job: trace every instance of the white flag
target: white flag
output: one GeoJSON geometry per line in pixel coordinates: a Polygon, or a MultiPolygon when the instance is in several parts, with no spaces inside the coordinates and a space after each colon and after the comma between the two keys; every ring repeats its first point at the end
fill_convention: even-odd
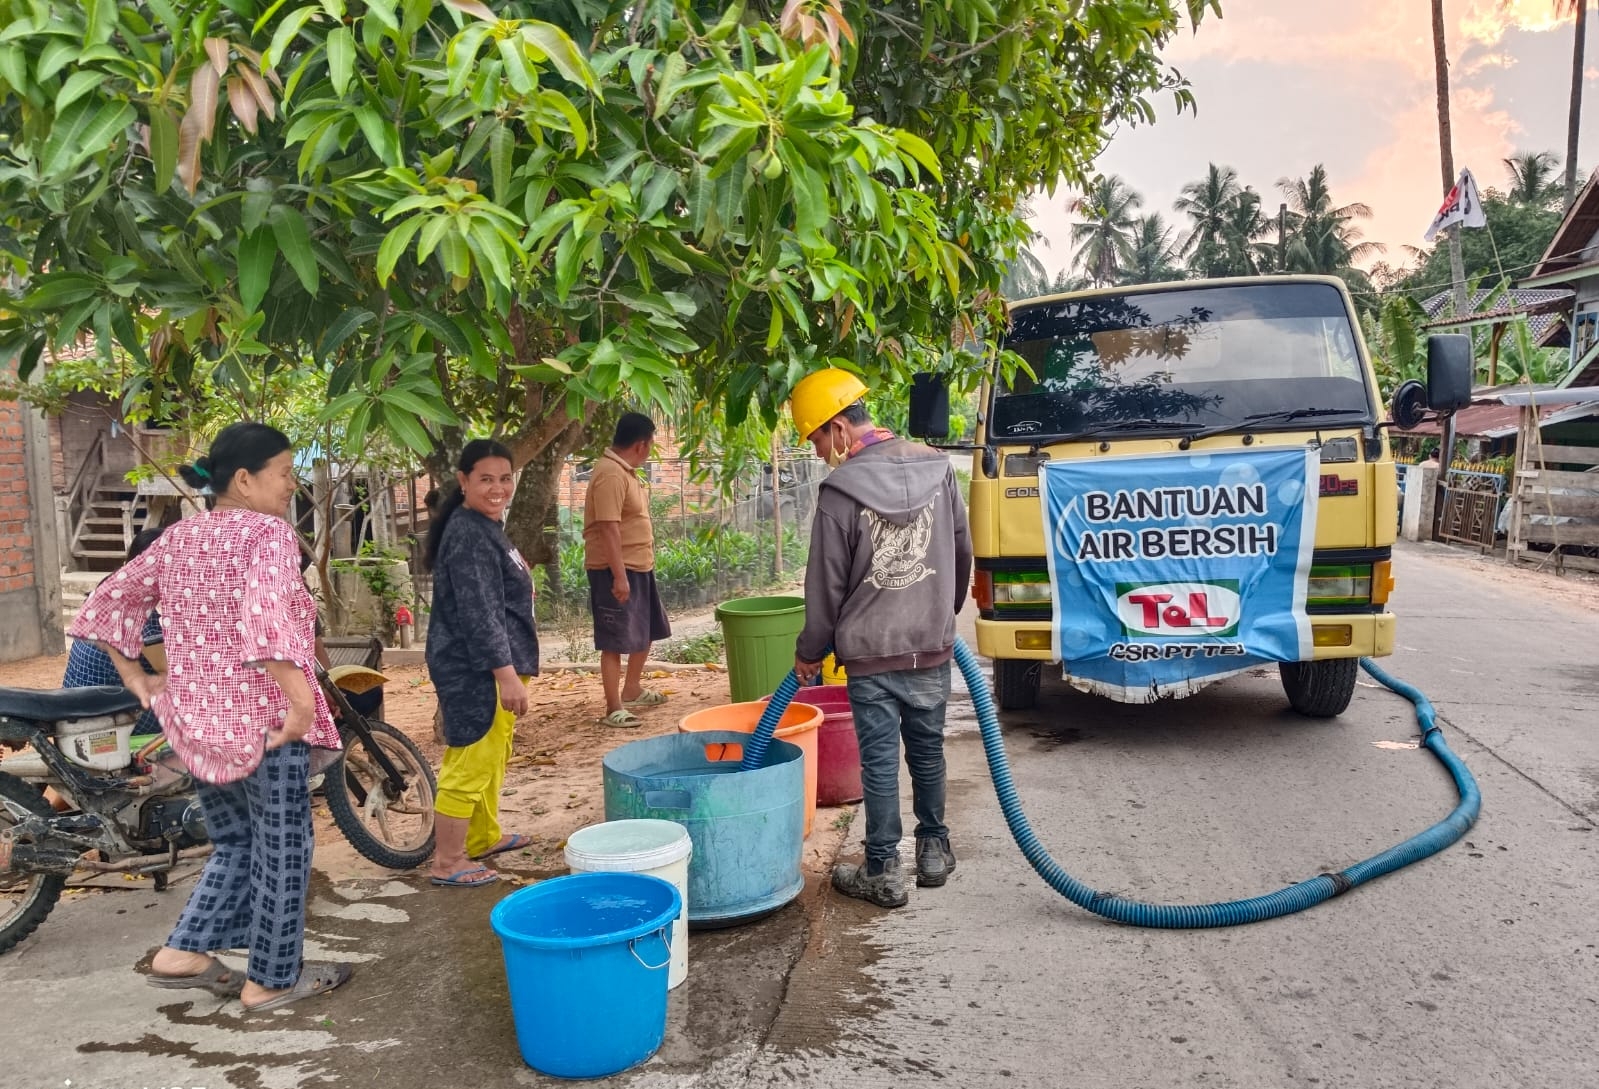
{"type": "Polygon", "coordinates": [[[1459,224],[1465,227],[1486,227],[1486,220],[1477,186],[1469,169],[1463,169],[1457,182],[1448,194],[1438,212],[1424,236],[1424,241],[1430,243],[1440,231],[1454,224],[1459,224]]]}

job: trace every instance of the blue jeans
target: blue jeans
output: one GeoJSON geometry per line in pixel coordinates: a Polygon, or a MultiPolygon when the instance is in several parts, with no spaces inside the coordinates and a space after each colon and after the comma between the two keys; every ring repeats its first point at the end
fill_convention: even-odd
{"type": "Polygon", "coordinates": [[[936,667],[848,677],[848,691],[860,753],[866,821],[865,841],[868,864],[896,858],[903,833],[899,801],[899,748],[902,735],[905,743],[905,759],[911,778],[917,837],[945,836],[949,833],[944,823],[946,772],[943,738],[946,705],[950,690],[950,663],[936,667]]]}

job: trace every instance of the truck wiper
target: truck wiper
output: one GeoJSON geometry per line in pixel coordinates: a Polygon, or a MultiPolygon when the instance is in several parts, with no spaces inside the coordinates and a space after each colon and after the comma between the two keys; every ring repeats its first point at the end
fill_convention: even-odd
{"type": "Polygon", "coordinates": [[[1187,432],[1202,426],[1194,422],[1177,421],[1152,418],[1135,418],[1108,423],[1086,431],[1074,433],[1066,437],[1068,441],[1089,440],[1126,432],[1138,432],[1159,430],[1183,432],[1187,432]]]}
{"type": "Polygon", "coordinates": [[[1201,429],[1185,436],[1179,447],[1186,449],[1194,440],[1235,431],[1248,430],[1250,425],[1270,421],[1286,422],[1298,419],[1329,416],[1359,414],[1366,410],[1353,408],[1298,408],[1249,414],[1244,419],[1201,429]]]}

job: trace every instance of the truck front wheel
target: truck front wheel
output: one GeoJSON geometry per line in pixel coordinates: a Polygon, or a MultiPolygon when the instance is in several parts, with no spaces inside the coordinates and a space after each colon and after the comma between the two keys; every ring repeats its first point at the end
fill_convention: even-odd
{"type": "Polygon", "coordinates": [[[999,659],[994,662],[994,699],[1000,710],[1023,710],[1031,708],[1036,704],[1040,687],[1042,662],[1032,660],[1015,660],[999,659]]]}
{"type": "Polygon", "coordinates": [[[1360,661],[1354,657],[1303,662],[1279,662],[1281,682],[1292,708],[1307,717],[1328,718],[1337,716],[1347,709],[1354,693],[1360,661]]]}

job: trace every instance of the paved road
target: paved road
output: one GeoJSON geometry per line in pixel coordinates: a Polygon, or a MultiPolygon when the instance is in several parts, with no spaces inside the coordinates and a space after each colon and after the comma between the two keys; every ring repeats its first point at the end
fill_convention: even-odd
{"type": "MultiPolygon", "coordinates": [[[[956,707],[949,753],[959,870],[945,889],[915,893],[908,909],[886,914],[813,886],[797,905],[760,924],[692,938],[690,982],[673,999],[668,1041],[659,1058],[616,1083],[634,1087],[849,1086],[1291,1087],[1599,1086],[1599,940],[1593,920],[1599,897],[1599,743],[1591,725],[1599,697],[1599,620],[1577,607],[1481,578],[1474,564],[1432,549],[1409,549],[1399,558],[1400,649],[1388,665],[1433,695],[1452,744],[1479,777],[1484,815],[1462,845],[1306,913],[1246,928],[1197,932],[1148,931],[1113,925],[1077,909],[1046,888],[1016,852],[994,800],[969,706],[956,707]]],[[[495,894],[434,893],[411,881],[363,878],[323,865],[312,914],[312,953],[362,959],[358,984],[319,1003],[251,1019],[216,1001],[190,1002],[148,990],[127,965],[162,938],[177,908],[172,898],[140,892],[82,898],[63,906],[19,954],[0,958],[0,1089],[181,1085],[211,1087],[549,1085],[517,1062],[487,910],[495,894]]],[[[1288,714],[1274,675],[1242,677],[1158,710],[1119,708],[1051,686],[1038,712],[1005,719],[1006,738],[1022,799],[1040,836],[1072,873],[1098,888],[1157,901],[1202,901],[1256,894],[1368,856],[1439,819],[1455,801],[1447,776],[1415,739],[1408,703],[1368,686],[1338,723],[1310,723],[1288,714]]]]}

